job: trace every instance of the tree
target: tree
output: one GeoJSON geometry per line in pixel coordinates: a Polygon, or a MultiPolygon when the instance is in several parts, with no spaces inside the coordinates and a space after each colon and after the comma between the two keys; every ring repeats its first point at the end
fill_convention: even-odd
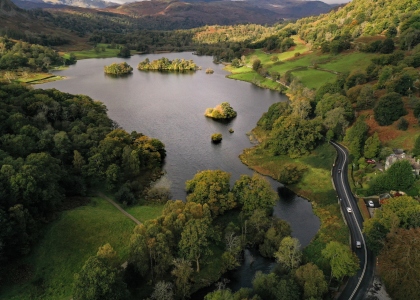
{"type": "Polygon", "coordinates": [[[255,72],[256,71],[260,68],[262,67],[261,62],[259,59],[255,59],[252,64],[252,68],[255,72]]]}
{"type": "Polygon", "coordinates": [[[382,43],[380,50],[381,53],[388,54],[393,52],[395,48],[395,46],[393,40],[390,38],[386,38],[382,43]]]}
{"type": "Polygon", "coordinates": [[[156,283],[155,287],[150,299],[155,300],[173,300],[174,298],[173,288],[172,283],[163,281],[160,281],[156,283]]]}
{"type": "Polygon", "coordinates": [[[255,293],[259,295],[263,299],[267,299],[280,300],[285,299],[292,300],[296,300],[300,299],[300,293],[299,288],[296,283],[291,279],[281,279],[274,273],[264,274],[259,270],[255,275],[253,282],[252,282],[255,293]]]}
{"type": "Polygon", "coordinates": [[[300,264],[302,256],[302,252],[300,250],[300,244],[298,239],[289,236],[284,238],[283,238],[281,242],[277,252],[275,253],[275,257],[278,262],[289,270],[296,269],[300,264]]]}
{"type": "Polygon", "coordinates": [[[243,213],[244,212],[246,216],[252,214],[256,209],[267,210],[265,211],[271,210],[275,203],[278,199],[278,195],[271,187],[270,183],[263,177],[255,173],[252,177],[245,175],[241,175],[240,179],[236,181],[232,190],[236,201],[241,204],[243,213]]]}
{"type": "Polygon", "coordinates": [[[265,257],[274,257],[276,252],[279,248],[283,239],[291,234],[291,229],[289,223],[283,220],[273,217],[272,225],[265,233],[263,242],[259,248],[260,253],[265,257]]]}
{"type": "Polygon", "coordinates": [[[393,122],[397,120],[406,113],[402,99],[400,94],[393,92],[385,95],[380,98],[377,104],[374,109],[374,113],[375,119],[379,125],[384,126],[392,124],[393,122]]]}
{"type": "Polygon", "coordinates": [[[369,137],[366,141],[364,147],[364,157],[367,158],[372,158],[377,157],[378,154],[381,146],[381,143],[378,135],[376,131],[373,136],[369,137]]]}
{"type": "Polygon", "coordinates": [[[387,179],[386,178],[389,189],[400,191],[405,191],[409,189],[413,184],[415,180],[412,169],[411,164],[406,160],[400,160],[391,165],[391,167],[386,171],[387,179]]]}
{"type": "Polygon", "coordinates": [[[303,290],[304,292],[303,299],[309,299],[313,300],[317,299],[321,300],[323,295],[328,291],[328,285],[325,279],[323,272],[317,266],[312,263],[308,263],[301,266],[296,270],[295,275],[296,280],[303,290]]]}
{"type": "Polygon", "coordinates": [[[181,235],[181,239],[178,244],[181,255],[186,259],[191,261],[195,261],[196,265],[196,272],[200,272],[200,261],[203,257],[211,254],[213,252],[209,249],[210,225],[210,221],[205,218],[203,219],[193,219],[188,222],[187,223],[181,235]]]}
{"type": "Polygon", "coordinates": [[[230,174],[220,170],[207,170],[196,173],[193,179],[186,181],[187,198],[187,202],[193,202],[208,205],[214,217],[224,213],[226,211],[235,207],[237,202],[235,200],[233,195],[230,191],[230,174]]]}
{"type": "Polygon", "coordinates": [[[356,273],[359,268],[359,261],[356,255],[352,253],[349,247],[340,243],[336,241],[330,241],[327,245],[321,252],[323,257],[328,260],[331,270],[330,281],[332,277],[341,280],[345,276],[352,276],[356,273]]]}
{"type": "Polygon", "coordinates": [[[182,258],[178,258],[173,260],[174,269],[173,269],[171,273],[175,278],[175,284],[177,292],[178,295],[183,299],[187,297],[190,293],[191,283],[190,281],[193,270],[191,266],[191,262],[182,258]]]}
{"type": "Polygon", "coordinates": [[[375,100],[373,87],[371,85],[367,84],[362,87],[358,96],[357,97],[356,107],[358,110],[369,109],[373,107],[375,100]]]}
{"type": "Polygon", "coordinates": [[[122,279],[121,269],[116,264],[117,260],[115,252],[109,244],[106,245],[100,248],[96,256],[91,256],[86,262],[79,273],[75,274],[73,293],[73,299],[78,300],[115,299],[115,300],[128,298],[128,292],[125,284],[122,279]]]}
{"type": "Polygon", "coordinates": [[[387,290],[393,298],[397,300],[408,299],[420,299],[420,284],[418,280],[420,277],[420,228],[403,229],[401,228],[387,234],[385,245],[378,258],[379,262],[379,274],[386,284],[387,290]]]}

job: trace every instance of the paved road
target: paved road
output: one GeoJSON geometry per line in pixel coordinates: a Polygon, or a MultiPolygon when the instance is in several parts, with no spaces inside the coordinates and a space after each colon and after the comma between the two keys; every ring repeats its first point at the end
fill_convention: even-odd
{"type": "Polygon", "coordinates": [[[348,179],[348,152],[344,147],[334,142],[330,143],[336,148],[337,154],[337,158],[332,170],[332,176],[334,184],[340,203],[343,214],[350,231],[352,249],[360,259],[360,269],[357,274],[349,279],[344,289],[338,298],[340,300],[359,300],[366,299],[367,290],[371,285],[373,281],[375,262],[374,255],[367,249],[364,237],[362,233],[363,225],[363,220],[357,204],[356,200],[351,192],[348,179]],[[356,241],[360,241],[362,244],[362,248],[356,248],[356,241]],[[352,212],[348,213],[347,208],[351,208],[352,212]]]}

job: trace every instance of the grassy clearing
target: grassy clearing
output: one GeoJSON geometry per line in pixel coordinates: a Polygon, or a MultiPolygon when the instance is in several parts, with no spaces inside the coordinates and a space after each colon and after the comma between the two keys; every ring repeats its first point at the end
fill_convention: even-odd
{"type": "MultiPolygon", "coordinates": [[[[88,257],[95,255],[99,247],[106,243],[110,243],[120,256],[122,262],[128,258],[128,246],[130,237],[134,228],[135,224],[105,200],[100,198],[92,198],[89,205],[79,207],[73,210],[63,212],[58,219],[47,227],[43,239],[35,248],[33,252],[23,263],[31,266],[32,274],[26,282],[6,287],[0,297],[2,299],[70,299],[72,290],[73,274],[79,271],[88,257]]],[[[141,207],[134,207],[130,209],[133,214],[143,221],[153,218],[161,211],[162,207],[156,206],[143,206],[141,207]]]]}
{"type": "MultiPolygon", "coordinates": [[[[108,48],[109,44],[98,44],[99,51],[95,51],[95,49],[94,48],[87,50],[74,51],[71,53],[75,54],[76,58],[79,60],[83,59],[96,58],[106,58],[117,57],[118,54],[120,50],[118,49],[112,49],[108,48]]],[[[66,54],[62,55],[66,58],[70,55],[66,53],[66,54]]],[[[132,50],[131,53],[133,54],[136,52],[132,50]]]]}
{"type": "Polygon", "coordinates": [[[328,82],[334,82],[337,76],[334,74],[327,72],[319,70],[313,69],[306,69],[308,70],[303,70],[293,71],[292,74],[305,86],[312,89],[316,89],[328,82]]]}
{"type": "Polygon", "coordinates": [[[269,89],[274,90],[279,90],[280,86],[280,84],[270,79],[268,79],[264,77],[253,71],[252,72],[233,74],[226,76],[229,78],[244,81],[253,83],[258,86],[269,89]]]}
{"type": "Polygon", "coordinates": [[[355,69],[362,70],[369,64],[370,60],[379,54],[364,53],[360,52],[354,52],[347,54],[341,54],[338,56],[332,56],[331,61],[321,65],[321,67],[330,70],[340,72],[350,72],[355,69]]]}
{"type": "Polygon", "coordinates": [[[145,222],[146,220],[155,219],[160,216],[162,215],[164,204],[151,204],[153,205],[141,206],[136,206],[130,207],[125,209],[126,211],[137,219],[142,222],[145,222]]]}

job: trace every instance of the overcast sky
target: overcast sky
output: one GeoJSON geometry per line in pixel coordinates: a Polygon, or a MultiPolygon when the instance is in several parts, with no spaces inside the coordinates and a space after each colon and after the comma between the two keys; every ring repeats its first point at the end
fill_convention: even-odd
{"type": "Polygon", "coordinates": [[[346,3],[350,2],[350,0],[319,0],[328,4],[337,4],[346,3]]]}

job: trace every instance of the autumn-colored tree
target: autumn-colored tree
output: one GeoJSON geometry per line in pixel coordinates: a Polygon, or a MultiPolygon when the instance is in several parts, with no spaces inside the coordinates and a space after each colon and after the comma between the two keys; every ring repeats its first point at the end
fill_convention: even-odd
{"type": "Polygon", "coordinates": [[[209,205],[211,212],[214,217],[223,213],[235,207],[236,203],[233,195],[230,191],[230,174],[220,170],[205,170],[207,171],[202,171],[196,174],[193,179],[186,181],[186,189],[188,194],[187,198],[187,202],[194,202],[209,205]]]}
{"type": "Polygon", "coordinates": [[[400,228],[390,232],[387,236],[385,245],[378,258],[379,264],[379,274],[386,284],[387,290],[394,300],[416,299],[420,299],[420,283],[418,279],[420,276],[420,228],[416,228],[406,229],[400,228]]]}

